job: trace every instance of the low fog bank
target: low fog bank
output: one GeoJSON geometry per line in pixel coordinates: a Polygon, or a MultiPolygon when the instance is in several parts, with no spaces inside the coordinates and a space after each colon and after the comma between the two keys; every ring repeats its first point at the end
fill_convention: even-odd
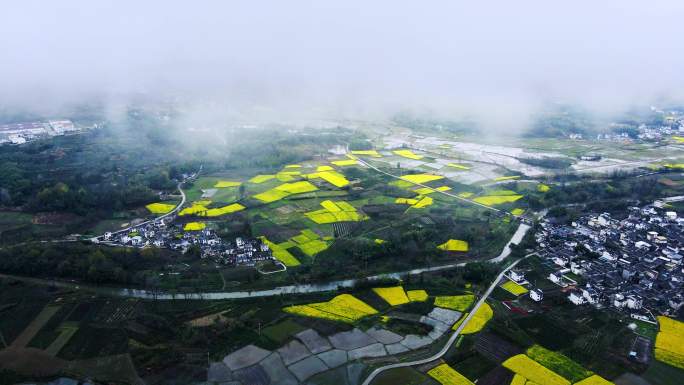
{"type": "Polygon", "coordinates": [[[318,119],[384,120],[400,112],[473,120],[490,131],[514,133],[527,127],[530,117],[553,102],[576,104],[598,116],[609,116],[637,106],[684,100],[684,50],[680,49],[684,29],[684,3],[676,1],[578,1],[566,4],[531,1],[471,3],[377,1],[373,2],[256,1],[252,2],[109,1],[91,2],[85,0],[52,2],[16,1],[3,4],[0,21],[2,59],[0,63],[0,110],[60,116],[85,105],[98,105],[110,118],[122,113],[124,106],[138,102],[175,105],[178,119],[189,127],[211,125],[221,122],[306,122],[318,119]]]}

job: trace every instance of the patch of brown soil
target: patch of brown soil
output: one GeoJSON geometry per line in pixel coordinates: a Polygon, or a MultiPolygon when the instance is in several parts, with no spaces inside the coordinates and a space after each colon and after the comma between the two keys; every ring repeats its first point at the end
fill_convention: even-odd
{"type": "Polygon", "coordinates": [[[67,362],[61,359],[54,357],[42,350],[34,348],[18,348],[12,347],[0,351],[0,368],[13,371],[23,375],[34,377],[48,377],[58,375],[65,366],[67,362]]]}
{"type": "Polygon", "coordinates": [[[45,225],[63,225],[73,223],[80,221],[83,217],[70,213],[48,212],[44,212],[35,214],[32,220],[32,224],[45,225]]]}

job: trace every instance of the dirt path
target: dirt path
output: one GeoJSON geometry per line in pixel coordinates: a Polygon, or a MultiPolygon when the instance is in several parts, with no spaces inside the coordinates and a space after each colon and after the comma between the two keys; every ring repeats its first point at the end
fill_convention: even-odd
{"type": "Polygon", "coordinates": [[[31,322],[12,343],[9,347],[16,348],[21,348],[26,347],[33,338],[49,320],[62,306],[47,305],[31,322]]]}
{"type": "Polygon", "coordinates": [[[53,357],[57,355],[62,348],[67,344],[72,337],[78,330],[78,326],[64,326],[60,328],[60,335],[44,350],[53,357]]]}
{"type": "Polygon", "coordinates": [[[226,290],[227,284],[223,273],[219,268],[218,272],[221,278],[222,282],[222,289],[220,290],[226,290]]]}

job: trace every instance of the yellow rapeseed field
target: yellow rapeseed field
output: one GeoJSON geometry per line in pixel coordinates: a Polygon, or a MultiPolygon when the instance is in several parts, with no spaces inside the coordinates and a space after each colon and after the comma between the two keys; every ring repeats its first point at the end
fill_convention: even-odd
{"type": "Polygon", "coordinates": [[[221,181],[217,181],[215,185],[213,186],[216,188],[222,188],[237,187],[241,185],[241,182],[230,181],[226,181],[222,180],[221,181]]]}
{"type": "Polygon", "coordinates": [[[552,385],[570,385],[569,381],[550,370],[523,354],[519,354],[512,357],[503,362],[503,366],[537,384],[552,385]]]}
{"type": "Polygon", "coordinates": [[[462,198],[466,198],[466,199],[471,197],[475,194],[471,192],[463,192],[458,194],[458,196],[462,198]]]}
{"type": "Polygon", "coordinates": [[[463,170],[470,170],[471,168],[471,167],[464,165],[456,163],[448,163],[447,166],[458,169],[463,170]]]}
{"type": "Polygon", "coordinates": [[[579,364],[561,353],[550,350],[538,345],[534,345],[527,349],[525,353],[530,358],[562,377],[574,383],[585,379],[595,374],[591,371],[587,370],[579,364]]]}
{"type": "Polygon", "coordinates": [[[318,173],[319,177],[338,188],[344,187],[350,184],[349,180],[345,176],[338,172],[334,171],[326,171],[318,173]]]}
{"type": "Polygon", "coordinates": [[[660,348],[656,346],[655,351],[655,356],[656,360],[666,363],[672,366],[678,367],[684,369],[684,355],[675,353],[671,351],[660,348]]]}
{"type": "Polygon", "coordinates": [[[330,166],[326,165],[320,165],[322,166],[318,166],[316,170],[317,172],[330,171],[334,171],[334,168],[330,166]]]}
{"type": "Polygon", "coordinates": [[[302,171],[295,169],[283,169],[276,174],[276,177],[279,178],[282,176],[288,176],[293,178],[302,175],[302,171]]]}
{"type": "Polygon", "coordinates": [[[373,288],[374,292],[392,306],[395,306],[405,304],[409,302],[409,299],[406,294],[402,286],[397,286],[395,287],[387,287],[373,288]]]}
{"type": "Polygon", "coordinates": [[[540,192],[546,192],[550,191],[550,186],[546,185],[542,183],[541,183],[537,185],[537,190],[540,192]]]}
{"type": "Polygon", "coordinates": [[[275,189],[279,191],[283,191],[289,194],[296,194],[310,192],[318,190],[319,189],[308,181],[300,181],[298,182],[290,183],[286,183],[276,187],[275,189]]]}
{"type": "Polygon", "coordinates": [[[350,182],[346,178],[346,177],[338,172],[333,170],[323,171],[307,174],[304,176],[309,179],[315,179],[320,178],[333,185],[339,188],[347,186],[350,182]]]}
{"type": "Polygon", "coordinates": [[[405,189],[409,189],[414,186],[414,184],[410,182],[399,179],[397,180],[395,180],[389,183],[389,185],[395,186],[399,188],[405,189]]]}
{"type": "Polygon", "coordinates": [[[214,217],[232,213],[239,211],[244,210],[246,207],[238,203],[234,203],[229,205],[218,208],[209,209],[203,212],[198,213],[198,216],[214,217]]]}
{"type": "Polygon", "coordinates": [[[324,209],[320,210],[309,212],[305,213],[305,216],[310,219],[316,223],[321,224],[333,223],[338,221],[335,215],[324,209]]]}
{"type": "Polygon", "coordinates": [[[187,231],[198,231],[203,230],[206,226],[206,224],[201,222],[189,222],[184,225],[184,230],[187,231]]]}
{"type": "Polygon", "coordinates": [[[323,209],[305,213],[306,217],[319,224],[349,221],[359,221],[367,219],[360,214],[359,214],[354,206],[345,201],[339,201],[335,202],[328,200],[321,202],[323,209]]]}
{"type": "Polygon", "coordinates": [[[289,182],[293,181],[297,179],[296,177],[289,173],[284,173],[280,172],[282,173],[277,173],[275,176],[278,181],[283,182],[289,182]]]}
{"type": "Polygon", "coordinates": [[[343,210],[341,211],[356,211],[356,208],[346,201],[339,201],[335,203],[343,210]]]}
{"type": "Polygon", "coordinates": [[[493,316],[493,311],[491,307],[487,303],[483,303],[482,305],[462,330],[460,334],[470,334],[478,332],[483,329],[486,324],[493,316]]]}
{"type": "Polygon", "coordinates": [[[344,314],[348,317],[356,320],[369,315],[377,314],[378,312],[374,308],[350,294],[341,294],[327,302],[318,304],[314,304],[321,310],[332,312],[338,314],[344,314]]]}
{"type": "Polygon", "coordinates": [[[655,347],[655,355],[656,359],[676,367],[684,368],[684,323],[665,316],[658,316],[659,332],[656,338],[655,347]]]}
{"type": "Polygon", "coordinates": [[[502,177],[498,177],[494,178],[494,181],[498,181],[513,180],[518,179],[521,177],[519,176],[500,176],[502,177]]]}
{"type": "Polygon", "coordinates": [[[337,205],[337,204],[330,200],[325,200],[320,203],[320,205],[326,209],[331,212],[338,212],[343,210],[337,205]]]}
{"type": "Polygon", "coordinates": [[[517,296],[522,295],[528,292],[528,289],[510,280],[505,282],[505,283],[501,285],[501,288],[517,296]]]}
{"type": "Polygon", "coordinates": [[[527,381],[528,380],[524,377],[518,374],[515,374],[510,384],[511,385],[525,385],[527,381]]]}
{"type": "Polygon", "coordinates": [[[457,330],[458,328],[468,316],[469,312],[464,312],[458,320],[452,327],[452,330],[457,330]]]}
{"type": "Polygon", "coordinates": [[[435,298],[434,305],[438,307],[454,310],[462,312],[468,309],[475,299],[475,296],[471,294],[464,295],[444,296],[436,296],[435,298]]]}
{"type": "Polygon", "coordinates": [[[189,207],[187,207],[183,209],[179,212],[179,216],[192,215],[196,215],[202,212],[204,212],[208,210],[206,206],[195,203],[194,203],[189,207]]]}
{"type": "Polygon", "coordinates": [[[159,203],[153,203],[146,205],[146,207],[151,213],[156,214],[165,214],[173,210],[176,206],[171,204],[159,203]]]}
{"type": "Polygon", "coordinates": [[[283,308],[283,312],[284,311],[288,313],[306,317],[326,319],[334,321],[349,323],[353,323],[355,321],[345,316],[342,316],[331,313],[324,311],[319,310],[308,305],[294,305],[283,308]]]}
{"type": "Polygon", "coordinates": [[[521,208],[516,208],[512,210],[511,209],[511,214],[518,216],[524,214],[525,210],[521,208]]]}
{"type": "Polygon", "coordinates": [[[452,239],[450,239],[444,243],[437,246],[437,248],[443,250],[448,251],[452,251],[467,252],[469,249],[469,245],[467,241],[452,239]]]}
{"type": "Polygon", "coordinates": [[[593,375],[585,379],[575,383],[574,385],[614,385],[614,383],[605,379],[602,377],[598,375],[593,375]]]}
{"type": "Polygon", "coordinates": [[[278,244],[269,241],[266,237],[262,236],[258,238],[260,238],[270,249],[274,257],[288,267],[292,267],[300,265],[299,260],[295,257],[285,248],[278,244]]]}
{"type": "Polygon", "coordinates": [[[257,175],[250,179],[249,182],[251,183],[260,184],[270,180],[276,178],[276,175],[267,174],[265,175],[257,175]]]}
{"type": "Polygon", "coordinates": [[[384,244],[386,241],[382,239],[376,238],[375,240],[374,238],[374,243],[378,244],[379,245],[384,244]]]}
{"type": "Polygon", "coordinates": [[[443,385],[474,385],[472,382],[449,366],[449,365],[444,363],[428,371],[427,374],[443,385]]]}
{"type": "Polygon", "coordinates": [[[413,190],[413,192],[419,195],[426,195],[431,194],[437,191],[441,191],[442,192],[451,190],[451,188],[447,186],[443,186],[432,189],[434,188],[423,187],[413,190]]]}
{"type": "Polygon", "coordinates": [[[418,201],[418,202],[413,205],[412,204],[412,208],[423,208],[433,204],[433,200],[431,197],[425,196],[418,201]]]}
{"type": "Polygon", "coordinates": [[[674,136],[671,138],[680,143],[684,143],[684,137],[678,136],[674,136]]]}
{"type": "Polygon", "coordinates": [[[490,195],[488,196],[483,196],[474,198],[473,201],[485,205],[490,206],[497,205],[505,203],[514,202],[522,198],[524,195],[490,195]]]}
{"type": "Polygon", "coordinates": [[[435,192],[436,191],[432,189],[427,187],[422,187],[414,190],[412,191],[415,193],[419,195],[427,195],[435,192]]]}
{"type": "Polygon", "coordinates": [[[299,182],[285,183],[274,188],[255,195],[252,197],[266,203],[270,203],[284,198],[290,195],[315,191],[319,189],[308,181],[297,181],[299,182]]]}
{"type": "Polygon", "coordinates": [[[314,240],[298,245],[298,248],[304,253],[309,256],[313,256],[327,249],[329,246],[327,243],[321,240],[314,240]]]}
{"type": "Polygon", "coordinates": [[[378,158],[383,157],[375,150],[355,150],[350,152],[353,154],[356,155],[362,155],[378,158]]]}
{"type": "Polygon", "coordinates": [[[396,198],[395,201],[395,203],[399,204],[403,204],[414,205],[419,202],[417,201],[419,200],[407,198],[396,198]]]}
{"type": "Polygon", "coordinates": [[[298,248],[308,256],[312,256],[328,248],[329,247],[328,243],[323,240],[321,240],[319,235],[311,230],[307,229],[302,230],[300,234],[289,239],[295,243],[298,248]]]}
{"type": "Polygon", "coordinates": [[[418,155],[414,153],[410,150],[396,150],[392,152],[395,154],[409,159],[418,160],[422,159],[423,157],[422,155],[418,155]]]}
{"type": "Polygon", "coordinates": [[[401,179],[405,181],[417,184],[423,184],[431,181],[444,179],[444,176],[431,174],[411,174],[402,176],[401,175],[401,179]]]}
{"type": "Polygon", "coordinates": [[[326,302],[313,303],[305,305],[286,306],[283,310],[288,313],[317,318],[321,318],[349,323],[354,323],[362,318],[370,315],[377,314],[377,310],[370,306],[364,302],[349,294],[341,294],[326,302]]]}
{"type": "Polygon", "coordinates": [[[657,317],[659,325],[659,331],[664,332],[672,333],[680,335],[684,335],[684,323],[668,317],[664,316],[657,317]]]}
{"type": "Polygon", "coordinates": [[[357,165],[358,163],[358,161],[354,159],[347,159],[345,160],[339,160],[330,162],[334,165],[339,166],[346,166],[357,165]]]}
{"type": "Polygon", "coordinates": [[[424,290],[410,290],[405,292],[410,302],[425,302],[428,298],[428,293],[424,290]]]}
{"type": "Polygon", "coordinates": [[[269,203],[280,200],[290,195],[289,193],[275,189],[271,189],[255,195],[252,197],[265,203],[269,203]]]}

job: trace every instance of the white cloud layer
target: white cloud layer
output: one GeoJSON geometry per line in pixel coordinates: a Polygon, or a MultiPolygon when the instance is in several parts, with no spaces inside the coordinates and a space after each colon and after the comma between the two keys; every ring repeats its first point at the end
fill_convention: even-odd
{"type": "Polygon", "coordinates": [[[406,108],[425,108],[444,113],[484,113],[505,119],[526,114],[537,103],[559,99],[573,101],[595,109],[612,109],[660,98],[681,98],[684,87],[684,1],[527,1],[161,1],[37,1],[9,0],[0,7],[0,104],[37,107],[96,98],[117,98],[140,92],[150,95],[183,95],[190,99],[214,100],[235,110],[274,111],[286,115],[374,116],[406,108]]]}

